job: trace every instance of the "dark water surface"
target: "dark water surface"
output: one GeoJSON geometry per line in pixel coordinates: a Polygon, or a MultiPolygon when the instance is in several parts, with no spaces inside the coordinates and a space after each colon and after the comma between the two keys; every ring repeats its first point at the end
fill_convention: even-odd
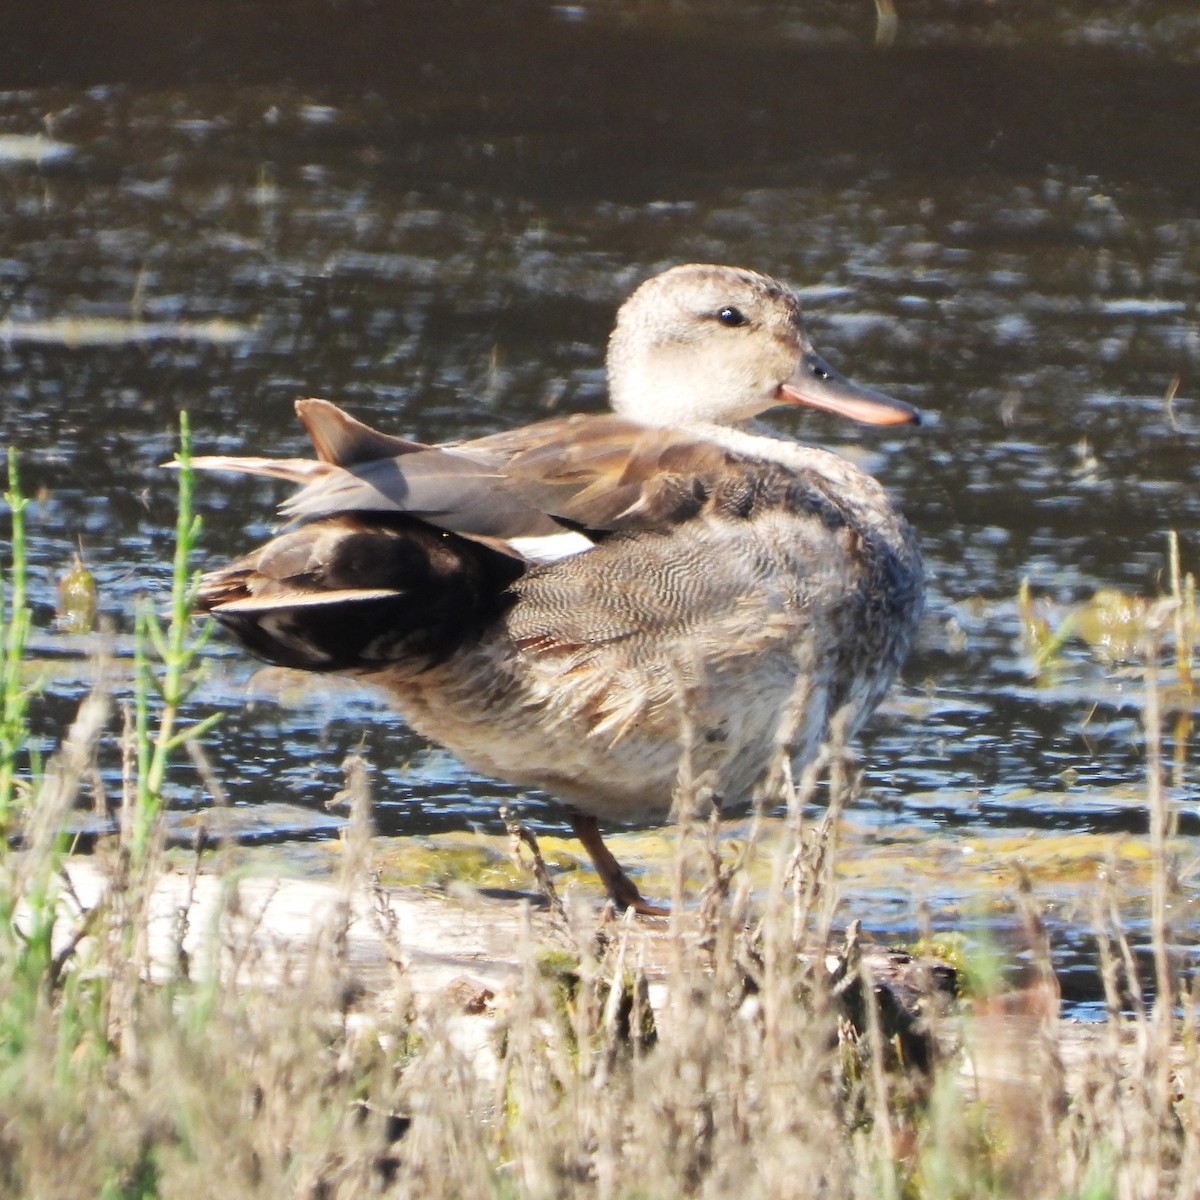
{"type": "MultiPolygon", "coordinates": [[[[617,304],[648,273],[680,261],[732,262],[782,276],[801,288],[817,345],[849,374],[917,403],[933,417],[922,430],[861,431],[820,416],[779,420],[807,438],[848,447],[884,480],[920,532],[930,574],[929,610],[919,649],[864,742],[868,790],[853,814],[886,842],[890,830],[967,837],[1144,831],[1140,676],[1078,638],[1067,642],[1054,672],[1035,679],[1015,597],[1023,576],[1061,612],[1104,588],[1155,596],[1163,586],[1167,529],[1179,531],[1185,571],[1200,561],[1200,323],[1200,13],[1192,3],[900,2],[892,44],[867,0],[743,5],[607,0],[576,4],[226,0],[105,6],[11,0],[0,58],[0,444],[19,446],[31,511],[37,651],[51,666],[42,727],[54,731],[88,683],[82,644],[53,632],[54,581],[81,540],[124,651],[138,593],[161,594],[168,580],[175,481],[155,466],[172,455],[178,410],[190,411],[198,452],[305,453],[291,407],[297,395],[326,395],[373,423],[430,440],[479,434],[563,410],[603,407],[603,344],[617,304]]],[[[196,710],[230,709],[211,747],[234,802],[288,800],[318,808],[339,784],[342,754],[362,741],[381,772],[379,823],[388,833],[496,824],[495,801],[512,789],[476,778],[421,742],[362,689],[312,680],[246,687],[255,667],[224,643],[196,710]]],[[[270,532],[276,487],[216,476],[200,482],[205,561],[225,559],[270,532]]],[[[913,880],[913,890],[847,900],[869,927],[907,929],[916,893],[960,920],[958,886],[913,880]]],[[[1174,787],[1187,861],[1200,828],[1194,748],[1174,787]]],[[[1084,949],[1079,918],[1061,897],[1063,964],[1084,949]]],[[[183,802],[205,803],[190,772],[179,770],[183,802]]],[[[1071,999],[1093,994],[1081,968],[1071,999]]]]}

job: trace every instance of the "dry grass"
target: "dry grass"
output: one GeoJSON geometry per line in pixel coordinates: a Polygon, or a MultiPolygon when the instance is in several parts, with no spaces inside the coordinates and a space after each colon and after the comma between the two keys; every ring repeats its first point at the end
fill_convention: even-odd
{"type": "MultiPolygon", "coordinates": [[[[1148,1197],[1193,1195],[1198,1163],[1195,1027],[1166,1006],[1145,1003],[1112,896],[1096,893],[1111,1016],[1085,1039],[1057,1017],[1052,970],[1023,993],[986,997],[940,1020],[941,1055],[927,1073],[901,1063],[873,1008],[850,1033],[822,960],[795,954],[792,898],[783,889],[754,937],[728,900],[669,943],[674,959],[652,1023],[627,937],[591,912],[571,911],[569,970],[528,941],[523,978],[495,1016],[495,1056],[472,1055],[450,1033],[454,1005],[417,1004],[401,967],[384,997],[363,995],[347,955],[344,925],[321,929],[308,948],[257,970],[261,946],[247,934],[224,945],[225,972],[198,970],[180,954],[175,977],[155,981],[146,949],[146,882],[127,873],[119,850],[108,861],[110,891],[85,919],[88,935],[56,973],[51,959],[17,977],[6,953],[0,1063],[0,1194],[35,1197],[525,1196],[1148,1197]]],[[[1031,945],[1040,946],[1033,905],[1028,916],[1031,945]]],[[[72,921],[54,943],[69,945],[72,921]]]]}

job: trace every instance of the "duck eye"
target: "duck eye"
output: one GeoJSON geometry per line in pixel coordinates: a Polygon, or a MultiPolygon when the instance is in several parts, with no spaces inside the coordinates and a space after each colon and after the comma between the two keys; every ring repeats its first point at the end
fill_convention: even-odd
{"type": "Polygon", "coordinates": [[[717,318],[722,325],[729,327],[737,327],[747,324],[747,317],[738,309],[731,306],[724,306],[717,313],[717,318]]]}

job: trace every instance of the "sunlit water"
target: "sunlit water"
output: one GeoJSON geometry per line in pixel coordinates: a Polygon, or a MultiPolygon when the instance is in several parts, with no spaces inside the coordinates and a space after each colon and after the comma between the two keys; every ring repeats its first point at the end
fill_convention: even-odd
{"type": "MultiPolygon", "coordinates": [[[[277,30],[269,11],[247,5],[243,43],[227,62],[200,31],[141,61],[124,43],[87,55],[40,29],[16,76],[28,85],[0,96],[0,442],[18,446],[28,493],[36,654],[47,667],[46,698],[36,714],[48,747],[90,679],[86,644],[53,631],[54,582],[81,544],[124,655],[137,594],[164,595],[172,540],[174,480],[157,466],[173,454],[177,411],[189,410],[199,452],[305,452],[290,405],[298,395],[327,395],[370,422],[429,440],[479,434],[560,411],[603,407],[603,344],[617,304],[648,273],[681,260],[729,262],[767,270],[799,286],[817,345],[847,373],[919,404],[932,418],[921,430],[858,431],[825,417],[781,418],[780,427],[846,450],[880,476],[919,531],[931,579],[920,647],[862,744],[867,788],[851,814],[875,838],[1145,832],[1141,676],[1079,639],[1067,640],[1051,671],[1038,674],[1022,637],[1017,588],[1026,576],[1053,622],[1102,587],[1155,596],[1164,588],[1167,529],[1179,531],[1185,571],[1200,560],[1200,418],[1194,398],[1200,351],[1200,145],[1194,84],[1200,24],[1185,5],[1058,6],[1055,21],[1032,21],[1020,6],[912,5],[890,48],[877,45],[872,5],[769,5],[741,18],[702,5],[672,7],[670,18],[615,1],[559,7],[432,6],[411,24],[373,11],[322,59],[331,28],[277,30]]],[[[256,666],[222,642],[194,711],[230,714],[208,745],[235,804],[286,800],[322,812],[348,750],[362,744],[379,771],[379,827],[393,833],[496,825],[496,802],[515,790],[474,776],[412,734],[366,690],[334,681],[250,681],[256,666]]],[[[199,482],[206,564],[221,561],[270,533],[277,487],[216,476],[199,482]]],[[[846,906],[878,932],[910,931],[918,892],[947,926],[963,922],[962,893],[932,881],[847,897],[846,906]]],[[[1097,987],[1087,957],[1087,922],[1062,893],[1056,929],[1069,997],[1082,1012],[1097,987]]],[[[1186,845],[1195,837],[1200,791],[1189,748],[1173,793],[1186,845]]],[[[187,766],[174,774],[181,806],[209,803],[187,766]]],[[[532,801],[533,820],[557,829],[557,813],[532,801]]],[[[110,790],[120,788],[115,754],[102,763],[110,790]]]]}

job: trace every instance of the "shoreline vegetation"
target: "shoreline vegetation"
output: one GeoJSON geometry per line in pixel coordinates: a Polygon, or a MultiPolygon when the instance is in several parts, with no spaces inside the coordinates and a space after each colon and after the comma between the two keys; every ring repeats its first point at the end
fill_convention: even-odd
{"type": "MultiPolygon", "coordinates": [[[[187,756],[218,809],[227,802],[199,742],[216,715],[187,726],[180,713],[202,670],[207,631],[190,623],[195,539],[186,419],[182,423],[173,591],[165,624],[147,600],[138,611],[132,689],[121,699],[100,651],[94,688],[44,763],[26,738],[36,682],[28,677],[23,508],[14,453],[8,463],[11,562],[3,565],[0,622],[0,1195],[31,1198],[270,1197],[720,1197],[1046,1198],[1086,1200],[1193,1196],[1200,1173],[1200,1077],[1192,949],[1182,920],[1190,870],[1166,784],[1188,764],[1164,761],[1162,729],[1171,721],[1177,747],[1191,735],[1196,596],[1171,538],[1167,596],[1132,615],[1096,616],[1141,631],[1147,835],[1134,835],[1151,938],[1146,959],[1132,942],[1117,855],[1089,857],[1079,922],[1091,924],[1105,1018],[1088,1026],[1064,1020],[1035,867],[1015,856],[1004,879],[1022,938],[1019,984],[996,948],[929,934],[915,948],[898,1017],[890,951],[870,946],[842,912],[838,830],[855,771],[834,755],[828,805],[821,820],[770,825],[752,818],[733,844],[705,820],[680,823],[667,877],[675,915],[664,922],[615,917],[578,889],[534,903],[503,885],[397,886],[404,867],[371,837],[369,772],[350,758],[341,800],[349,809],[329,879],[305,880],[258,874],[214,820],[189,849],[167,848],[168,763],[187,756]],[[114,822],[89,855],[74,854],[69,818],[86,796],[114,822]],[[100,746],[121,753],[122,795],[106,798],[95,765],[100,746]],[[953,973],[961,995],[943,994],[953,973]]],[[[1037,670],[1051,672],[1069,622],[1053,623],[1023,588],[1022,618],[1037,670]]],[[[515,817],[509,835],[533,854],[515,817]]]]}

